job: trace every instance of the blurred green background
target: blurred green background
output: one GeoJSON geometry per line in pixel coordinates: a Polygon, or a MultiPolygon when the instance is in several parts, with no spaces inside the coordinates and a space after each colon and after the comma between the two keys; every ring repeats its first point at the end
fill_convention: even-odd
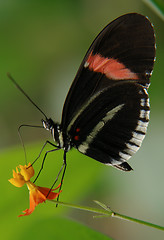
{"type": "MultiPolygon", "coordinates": [[[[67,202],[86,205],[96,207],[92,200],[96,199],[108,205],[117,212],[164,226],[164,127],[163,123],[164,107],[164,23],[158,15],[141,0],[65,0],[61,1],[53,0],[42,1],[30,0],[0,0],[0,56],[1,61],[0,68],[0,130],[1,134],[0,141],[0,155],[1,191],[0,210],[1,214],[0,223],[0,232],[4,240],[15,239],[34,239],[38,238],[77,239],[106,239],[106,237],[84,226],[87,226],[117,240],[140,239],[164,239],[164,233],[147,227],[111,218],[92,219],[93,214],[61,207],[57,208],[50,202],[38,206],[31,216],[22,218],[16,218],[29,205],[27,188],[16,189],[6,180],[12,177],[12,171],[18,164],[24,164],[24,153],[16,130],[22,123],[27,124],[40,125],[42,116],[13,85],[7,77],[5,73],[10,72],[20,85],[41,108],[45,113],[56,121],[60,121],[62,107],[68,90],[85,53],[93,40],[102,28],[115,18],[129,12],[137,12],[148,16],[155,28],[157,43],[157,57],[149,91],[151,103],[151,119],[148,130],[147,136],[140,150],[129,162],[135,170],[129,173],[125,173],[106,166],[86,157],[74,150],[68,153],[68,167],[65,177],[61,200],[67,202]]],[[[40,129],[27,129],[22,129],[22,135],[26,146],[28,161],[34,161],[46,139],[53,140],[47,131],[40,129]]],[[[37,184],[50,187],[62,163],[62,150],[49,155],[42,173],[37,184]]],[[[38,170],[41,163],[41,158],[35,166],[38,170]]]]}

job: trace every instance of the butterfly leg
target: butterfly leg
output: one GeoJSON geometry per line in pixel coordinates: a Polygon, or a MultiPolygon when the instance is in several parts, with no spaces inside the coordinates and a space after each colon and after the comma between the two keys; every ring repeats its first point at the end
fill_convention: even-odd
{"type": "MultiPolygon", "coordinates": [[[[64,166],[64,162],[59,172],[58,173],[58,174],[53,184],[50,189],[50,190],[47,195],[46,197],[48,197],[49,194],[58,180],[59,177],[62,170],[64,166]]],[[[58,186],[61,186],[61,182],[60,185],[58,186]]],[[[61,189],[61,188],[60,187],[60,189],[61,189]]],[[[59,191],[60,191],[60,190],[59,189],[59,191]]]]}
{"type": "MultiPolygon", "coordinates": [[[[59,177],[62,171],[63,167],[64,167],[63,175],[62,176],[60,185],[59,192],[61,190],[64,177],[66,169],[67,164],[66,163],[66,152],[64,152],[64,157],[62,166],[59,172],[58,173],[58,174],[52,186],[51,187],[51,188],[48,194],[47,193],[47,197],[51,191],[58,180],[59,177]]],[[[59,198],[59,197],[58,195],[57,202],[59,198]]],[[[56,208],[58,205],[59,204],[56,204],[56,208]]]]}
{"type": "Polygon", "coordinates": [[[57,148],[58,149],[54,149],[54,151],[59,149],[58,146],[57,146],[49,141],[47,140],[42,147],[38,156],[33,162],[31,165],[32,165],[37,161],[45,147],[46,147],[47,144],[50,144],[52,146],[57,148]]]}
{"type": "MultiPolygon", "coordinates": [[[[45,161],[46,158],[48,153],[53,152],[60,149],[61,148],[56,148],[58,149],[53,149],[46,152],[43,159],[41,167],[34,181],[35,184],[35,182],[38,178],[43,168],[45,161]]],[[[40,157],[40,155],[44,148],[47,143],[51,143],[48,141],[47,141],[42,148],[38,157],[37,158],[32,164],[40,157]]],[[[53,145],[52,143],[51,145],[53,145]]]]}
{"type": "MultiPolygon", "coordinates": [[[[62,168],[64,167],[64,168],[61,180],[59,191],[60,191],[62,187],[63,181],[64,178],[67,165],[66,160],[66,153],[68,152],[64,151],[63,163],[62,168]]],[[[59,200],[59,196],[58,194],[57,201],[59,200]]],[[[56,204],[56,208],[58,205],[59,204],[56,204]]]]}

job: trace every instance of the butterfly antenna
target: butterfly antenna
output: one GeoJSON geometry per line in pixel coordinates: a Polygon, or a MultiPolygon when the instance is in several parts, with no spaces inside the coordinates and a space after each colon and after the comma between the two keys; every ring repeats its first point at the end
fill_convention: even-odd
{"type": "Polygon", "coordinates": [[[27,157],[25,145],[22,137],[20,129],[21,131],[22,127],[26,127],[41,128],[45,128],[43,126],[31,125],[27,124],[23,124],[19,126],[18,129],[18,134],[23,147],[24,152],[25,156],[25,162],[27,166],[27,157]]]}
{"type": "Polygon", "coordinates": [[[34,102],[27,94],[19,85],[10,74],[11,73],[7,73],[7,75],[9,78],[14,84],[18,89],[19,91],[23,93],[23,94],[36,108],[43,114],[46,119],[47,119],[47,116],[45,114],[34,102]]]}
{"type": "Polygon", "coordinates": [[[25,162],[27,166],[27,156],[25,147],[23,139],[21,135],[20,130],[23,125],[19,126],[18,130],[18,134],[23,147],[24,152],[25,156],[25,162]]]}

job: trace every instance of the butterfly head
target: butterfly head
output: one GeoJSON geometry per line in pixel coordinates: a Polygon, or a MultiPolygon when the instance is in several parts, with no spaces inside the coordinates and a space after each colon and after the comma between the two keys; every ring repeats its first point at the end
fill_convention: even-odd
{"type": "Polygon", "coordinates": [[[59,124],[55,123],[51,118],[46,118],[46,120],[42,119],[42,123],[44,128],[49,131],[50,131],[53,137],[53,140],[57,143],[59,147],[61,147],[61,143],[59,142],[61,142],[59,138],[60,138],[61,132],[60,133],[60,128],[59,124]]]}
{"type": "Polygon", "coordinates": [[[48,119],[47,117],[46,120],[42,119],[42,123],[44,128],[47,130],[51,131],[54,127],[55,124],[51,118],[48,119]]]}

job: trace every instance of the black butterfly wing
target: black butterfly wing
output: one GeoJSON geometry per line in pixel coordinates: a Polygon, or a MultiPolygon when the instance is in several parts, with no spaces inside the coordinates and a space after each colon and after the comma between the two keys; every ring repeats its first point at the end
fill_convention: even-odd
{"type": "Polygon", "coordinates": [[[105,164],[111,165],[118,168],[127,171],[132,169],[126,162],[140,147],[145,135],[149,119],[149,100],[147,92],[141,85],[127,81],[105,89],[101,92],[91,98],[87,104],[81,110],[80,114],[75,116],[68,127],[68,135],[72,137],[72,142],[77,149],[82,153],[99,161],[105,164]]]}
{"type": "Polygon", "coordinates": [[[137,13],[131,13],[122,16],[113,21],[102,30],[93,42],[86,54],[81,64],[76,76],[68,93],[63,109],[61,127],[63,132],[67,134],[67,128],[74,116],[79,112],[81,108],[93,95],[106,88],[124,80],[130,80],[135,81],[145,86],[150,82],[149,78],[153,69],[155,53],[155,40],[153,27],[147,18],[137,13]]]}
{"type": "Polygon", "coordinates": [[[112,22],[103,29],[94,41],[85,56],[73,82],[66,99],[63,110],[61,126],[64,142],[70,139],[72,146],[76,147],[80,152],[97,160],[105,164],[109,164],[126,171],[131,170],[131,167],[126,162],[140,147],[145,135],[149,119],[149,101],[146,89],[150,82],[149,78],[153,69],[155,54],[155,40],[153,27],[147,18],[138,14],[133,13],[121,16],[112,22]]]}

